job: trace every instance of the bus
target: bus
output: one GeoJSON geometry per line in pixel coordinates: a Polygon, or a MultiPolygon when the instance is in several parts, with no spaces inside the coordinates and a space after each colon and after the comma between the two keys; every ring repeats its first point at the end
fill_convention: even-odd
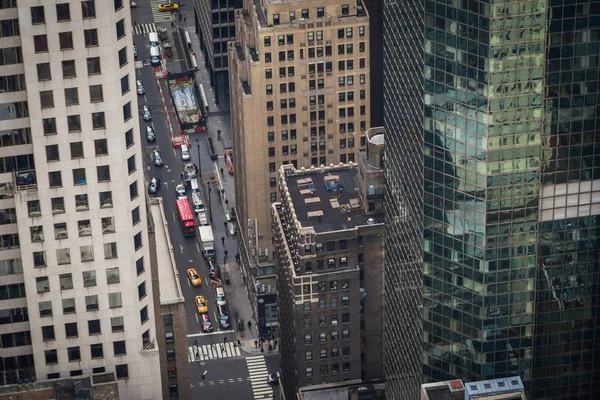
{"type": "Polygon", "coordinates": [[[196,234],[195,229],[195,225],[194,216],[190,207],[189,203],[187,199],[177,199],[176,202],[180,225],[185,236],[193,236],[196,234]]]}

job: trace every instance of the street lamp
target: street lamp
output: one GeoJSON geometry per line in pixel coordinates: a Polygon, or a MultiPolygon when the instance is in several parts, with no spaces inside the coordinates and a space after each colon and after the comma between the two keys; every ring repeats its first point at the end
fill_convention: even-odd
{"type": "Polygon", "coordinates": [[[209,216],[211,223],[212,221],[212,214],[211,197],[211,193],[212,189],[210,185],[210,181],[208,182],[207,183],[209,196],[208,200],[209,210],[209,216]]]}
{"type": "Polygon", "coordinates": [[[196,141],[197,145],[198,159],[198,173],[200,177],[200,182],[201,186],[203,184],[202,175],[201,165],[200,150],[199,140],[197,137],[196,141]]]}

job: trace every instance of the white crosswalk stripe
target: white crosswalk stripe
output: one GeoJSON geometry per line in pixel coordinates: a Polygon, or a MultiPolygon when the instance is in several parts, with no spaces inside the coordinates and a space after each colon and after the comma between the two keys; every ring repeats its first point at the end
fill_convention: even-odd
{"type": "Polygon", "coordinates": [[[197,347],[197,355],[196,352],[196,346],[188,346],[188,362],[202,361],[234,357],[242,356],[239,347],[233,346],[233,342],[226,342],[225,344],[201,345],[197,347]],[[224,351],[220,351],[222,347],[224,351]]]}
{"type": "Polygon", "coordinates": [[[158,11],[158,5],[167,2],[164,0],[150,0],[153,16],[153,18],[154,22],[158,23],[163,22],[169,22],[175,19],[175,14],[170,12],[162,12],[158,11]]]}
{"type": "Polygon", "coordinates": [[[269,373],[266,366],[264,356],[256,356],[254,357],[246,357],[246,361],[253,391],[254,398],[255,400],[264,399],[273,399],[274,397],[272,387],[267,381],[268,375],[269,373]]]}
{"type": "Polygon", "coordinates": [[[134,28],[134,34],[145,35],[146,35],[152,32],[156,32],[156,25],[153,23],[146,23],[142,24],[137,24],[134,28]]]}

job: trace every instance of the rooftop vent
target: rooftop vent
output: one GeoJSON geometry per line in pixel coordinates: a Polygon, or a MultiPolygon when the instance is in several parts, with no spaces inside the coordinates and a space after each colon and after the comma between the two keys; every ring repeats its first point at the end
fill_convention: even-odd
{"type": "Polygon", "coordinates": [[[371,225],[375,224],[375,220],[373,218],[369,218],[367,221],[368,226],[369,225],[371,225]]]}

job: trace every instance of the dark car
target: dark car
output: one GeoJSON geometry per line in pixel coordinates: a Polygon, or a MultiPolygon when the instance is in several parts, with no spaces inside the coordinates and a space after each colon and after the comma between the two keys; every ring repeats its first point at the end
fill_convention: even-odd
{"type": "Polygon", "coordinates": [[[276,385],[279,384],[279,380],[280,376],[279,372],[275,372],[268,375],[267,382],[272,385],[276,385]]]}
{"type": "Polygon", "coordinates": [[[245,330],[245,327],[244,320],[242,319],[238,321],[238,331],[240,331],[240,332],[245,330]]]}
{"type": "Polygon", "coordinates": [[[220,306],[217,306],[219,317],[219,321],[220,327],[225,329],[230,328],[231,324],[231,321],[229,316],[227,312],[227,307],[223,305],[218,305],[220,306]]]}
{"type": "Polygon", "coordinates": [[[160,187],[160,180],[157,178],[152,178],[149,183],[148,186],[148,193],[151,194],[155,194],[159,191],[160,187]]]}

